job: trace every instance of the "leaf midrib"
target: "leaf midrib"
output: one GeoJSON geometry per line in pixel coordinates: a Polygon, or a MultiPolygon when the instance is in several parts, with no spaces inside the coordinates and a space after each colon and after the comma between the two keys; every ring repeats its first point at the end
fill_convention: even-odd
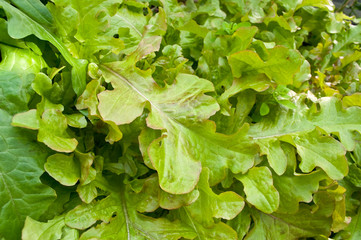
{"type": "MultiPolygon", "coordinates": [[[[126,78],[117,72],[110,68],[102,64],[101,63],[100,67],[111,73],[113,75],[114,75],[120,79],[125,83],[133,90],[137,93],[144,99],[150,103],[152,107],[156,108],[158,111],[164,114],[165,114],[157,105],[153,103],[151,99],[150,99],[139,90],[126,78]]],[[[177,121],[171,117],[167,115],[167,117],[175,121],[177,121]]]]}
{"type": "MultiPolygon", "coordinates": [[[[309,124],[310,123],[312,127],[313,128],[310,127],[306,129],[300,129],[293,131],[287,131],[283,133],[270,135],[262,136],[262,132],[260,131],[253,134],[248,134],[248,136],[255,140],[259,139],[276,138],[288,135],[297,135],[309,132],[313,130],[314,128],[319,127],[323,129],[327,128],[331,130],[331,132],[335,132],[339,131],[335,129],[339,128],[345,128],[345,130],[354,129],[357,127],[361,129],[361,126],[355,123],[351,124],[344,124],[344,123],[328,125],[320,125],[314,124],[310,121],[306,122],[309,124]]],[[[252,126],[249,128],[252,129],[252,126]]]]}
{"type": "Polygon", "coordinates": [[[181,126],[181,127],[177,128],[186,136],[188,136],[186,132],[182,131],[183,127],[200,137],[205,141],[207,142],[211,142],[216,145],[228,150],[230,150],[236,152],[240,152],[233,149],[230,149],[223,146],[217,141],[213,141],[208,138],[195,129],[191,128],[188,127],[181,123],[177,120],[170,116],[161,109],[150,99],[139,90],[126,78],[117,72],[110,68],[102,64],[101,63],[100,67],[119,78],[125,83],[132,89],[136,92],[143,98],[150,103],[152,107],[153,107],[164,116],[165,116],[171,121],[181,126]]]}
{"type": "Polygon", "coordinates": [[[35,25],[43,31],[46,36],[50,39],[49,42],[53,44],[61,53],[68,63],[74,67],[76,64],[75,58],[72,57],[70,53],[55,36],[52,35],[48,30],[25,13],[14,7],[10,4],[4,1],[5,0],[0,0],[0,4],[3,4],[10,8],[17,13],[25,18],[33,24],[35,25]]]}
{"type": "Polygon", "coordinates": [[[290,222],[288,222],[279,217],[276,216],[271,214],[268,214],[262,213],[269,216],[272,218],[284,223],[285,224],[289,226],[291,226],[295,228],[306,232],[310,234],[314,234],[314,232],[312,232],[312,230],[302,228],[299,226],[295,225],[290,222]]]}

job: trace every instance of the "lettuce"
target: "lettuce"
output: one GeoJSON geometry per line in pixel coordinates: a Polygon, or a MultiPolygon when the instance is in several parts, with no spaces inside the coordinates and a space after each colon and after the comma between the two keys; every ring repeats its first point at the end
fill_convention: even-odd
{"type": "Polygon", "coordinates": [[[278,1],[252,1],[220,0],[209,1],[141,0],[128,1],[116,0],[0,0],[0,239],[171,239],[358,239],[360,235],[361,154],[360,51],[360,19],[334,11],[333,2],[326,0],[278,1]]]}

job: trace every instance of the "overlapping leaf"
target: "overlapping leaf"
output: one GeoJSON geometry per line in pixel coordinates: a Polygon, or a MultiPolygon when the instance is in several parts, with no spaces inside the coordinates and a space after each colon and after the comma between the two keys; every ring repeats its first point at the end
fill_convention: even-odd
{"type": "MultiPolygon", "coordinates": [[[[171,85],[162,88],[156,84],[148,72],[140,70],[130,65],[129,61],[104,64],[102,68],[105,79],[113,84],[114,90],[101,92],[98,96],[99,100],[99,112],[104,119],[120,124],[130,123],[137,117],[141,115],[146,104],[150,104],[151,112],[147,119],[148,126],[154,129],[162,129],[166,130],[161,137],[150,144],[148,152],[153,165],[159,174],[160,185],[163,189],[172,193],[186,193],[191,191],[197,183],[202,165],[211,168],[211,181],[212,185],[222,180],[225,176],[225,169],[229,168],[235,173],[244,172],[252,166],[255,149],[250,145],[245,145],[246,139],[243,133],[247,131],[246,127],[233,136],[227,136],[215,133],[213,123],[205,121],[218,110],[219,106],[213,98],[204,94],[214,90],[210,82],[192,75],[184,74],[179,74],[171,85]],[[218,160],[218,156],[221,151],[224,152],[221,162],[218,160]],[[198,122],[204,122],[202,126],[191,126],[198,122]],[[229,139],[234,139],[234,145],[228,145],[229,139]],[[209,145],[214,145],[213,150],[209,151],[209,145]]],[[[134,53],[144,55],[144,53],[135,53],[143,50],[139,49],[134,53]]]]}
{"type": "Polygon", "coordinates": [[[111,195],[101,200],[92,203],[88,205],[81,205],[69,212],[65,218],[65,223],[69,226],[76,229],[86,229],[92,226],[99,220],[102,222],[84,232],[79,239],[90,239],[97,238],[106,239],[115,236],[120,238],[155,239],[161,238],[172,239],[179,239],[180,237],[193,238],[194,234],[190,228],[182,224],[178,221],[172,222],[164,218],[156,219],[148,217],[138,213],[136,210],[135,200],[138,204],[146,204],[147,198],[141,198],[127,189],[123,188],[119,189],[114,186],[111,195]]]}
{"type": "Polygon", "coordinates": [[[18,239],[24,221],[22,239],[289,239],[312,238],[356,239],[359,235],[361,150],[359,146],[361,130],[360,85],[359,20],[334,11],[330,0],[276,1],[204,1],[151,0],[147,1],[97,0],[93,1],[55,0],[0,0],[0,50],[2,55],[0,67],[0,117],[4,124],[0,137],[0,163],[3,179],[2,204],[0,230],[0,238],[18,239]],[[11,125],[29,129],[23,130],[10,126],[10,116],[15,114],[11,125]],[[41,152],[45,148],[43,143],[52,150],[41,152]],[[48,186],[56,190],[56,201],[53,192],[48,186]]]}
{"type": "Polygon", "coordinates": [[[0,0],[0,5],[8,15],[8,31],[10,36],[16,39],[23,38],[32,34],[43,40],[48,41],[55,46],[66,60],[72,67],[72,81],[74,90],[79,96],[85,88],[86,80],[86,71],[87,61],[82,59],[77,59],[72,56],[61,41],[52,33],[49,27],[49,22],[51,20],[49,11],[38,1],[35,0],[31,1],[32,8],[28,8],[28,1],[16,1],[18,8],[16,8],[4,0],[0,0]],[[42,24],[46,21],[46,25],[42,24]]]}
{"type": "MultiPolygon", "coordinates": [[[[330,134],[334,133],[339,135],[341,142],[348,149],[353,149],[356,143],[351,132],[356,131],[360,132],[360,123],[358,123],[358,116],[361,112],[359,108],[353,107],[343,109],[339,101],[335,98],[323,98],[319,100],[320,108],[320,112],[314,112],[305,105],[301,103],[297,110],[283,110],[279,111],[272,116],[251,127],[249,135],[263,144],[269,144],[278,139],[279,140],[292,143],[297,149],[302,159],[300,167],[305,172],[309,172],[316,166],[323,168],[330,177],[334,179],[341,179],[347,174],[348,170],[344,147],[336,140],[327,136],[323,136],[320,132],[314,131],[317,126],[330,134]],[[321,153],[319,149],[324,149],[321,153]]],[[[272,167],[272,162],[273,156],[267,152],[272,167]]],[[[283,172],[285,168],[281,170],[275,169],[276,173],[278,171],[283,172]]]]}

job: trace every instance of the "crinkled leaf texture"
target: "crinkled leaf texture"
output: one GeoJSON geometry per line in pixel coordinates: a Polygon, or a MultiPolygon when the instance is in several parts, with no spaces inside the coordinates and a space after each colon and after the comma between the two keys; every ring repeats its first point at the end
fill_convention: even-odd
{"type": "Polygon", "coordinates": [[[297,214],[292,215],[286,214],[276,214],[268,215],[261,212],[254,212],[253,217],[255,224],[253,228],[246,237],[245,239],[275,239],[294,240],[298,239],[302,237],[327,236],[330,234],[330,224],[332,221],[332,219],[317,212],[313,214],[312,209],[306,205],[301,205],[301,207],[297,214]]]}
{"type": "Polygon", "coordinates": [[[298,108],[294,110],[280,110],[275,112],[258,123],[252,126],[248,134],[256,140],[260,142],[261,150],[264,146],[271,145],[265,152],[267,154],[270,164],[278,174],[282,174],[286,170],[286,165],[284,154],[282,149],[271,146],[279,141],[284,142],[288,142],[295,146],[301,158],[301,162],[300,167],[303,172],[310,172],[317,166],[322,168],[332,179],[342,179],[348,172],[348,165],[345,156],[345,148],[353,149],[356,143],[353,137],[353,131],[361,132],[360,125],[360,119],[361,109],[357,107],[352,107],[345,109],[342,108],[340,101],[335,98],[321,98],[319,101],[320,107],[320,111],[316,112],[314,108],[309,109],[302,101],[302,98],[298,103],[298,108]],[[339,135],[342,145],[332,137],[326,136],[316,128],[320,128],[330,134],[333,133],[339,135]],[[278,165],[274,165],[275,157],[282,160],[282,168],[278,165]]]}
{"type": "Polygon", "coordinates": [[[19,239],[22,225],[22,240],[51,239],[285,239],[358,239],[360,235],[361,152],[360,63],[360,21],[335,11],[331,0],[262,0],[249,1],[227,0],[198,1],[156,0],[50,0],[0,0],[0,219],[0,239],[19,239]]]}
{"type": "Polygon", "coordinates": [[[58,216],[52,220],[50,220],[46,223],[39,222],[29,217],[26,218],[25,224],[22,233],[22,240],[38,240],[47,239],[51,240],[60,239],[79,239],[79,234],[77,230],[69,228],[65,225],[64,216],[58,216]]]}
{"type": "Polygon", "coordinates": [[[112,186],[111,194],[102,200],[95,201],[88,205],[84,204],[79,206],[67,213],[65,220],[66,225],[76,229],[88,229],[80,237],[80,239],[109,239],[115,237],[119,239],[179,239],[180,237],[193,238],[194,234],[190,228],[177,221],[172,222],[164,218],[155,219],[141,214],[136,211],[136,206],[147,202],[147,196],[142,197],[133,193],[127,188],[116,186],[112,186]],[[97,221],[102,221],[98,225],[97,221]]]}
{"type": "Polygon", "coordinates": [[[225,176],[227,167],[231,169],[233,173],[246,172],[253,164],[253,160],[257,150],[253,144],[249,143],[245,136],[248,126],[243,127],[237,134],[229,136],[221,134],[215,132],[215,127],[213,123],[205,120],[215,113],[220,108],[213,98],[204,94],[213,90],[212,84],[208,81],[193,75],[179,74],[173,84],[162,88],[157,85],[148,73],[124,63],[112,63],[103,66],[103,73],[106,80],[112,83],[114,90],[101,92],[98,96],[99,100],[99,111],[103,118],[119,124],[129,123],[142,114],[146,103],[150,104],[151,112],[147,119],[147,125],[152,128],[164,130],[161,138],[155,140],[148,146],[148,153],[154,167],[159,172],[160,186],[169,193],[180,194],[190,192],[197,183],[202,165],[211,169],[210,180],[212,185],[221,181],[225,176]],[[194,125],[198,122],[203,124],[194,125]]]}
{"type": "Polygon", "coordinates": [[[45,7],[38,1],[32,1],[31,8],[28,1],[16,1],[17,8],[5,1],[1,0],[0,4],[8,16],[8,32],[11,37],[17,39],[23,38],[33,34],[40,39],[48,41],[55,46],[66,60],[72,67],[72,80],[74,91],[79,95],[84,91],[86,82],[86,71],[87,61],[82,59],[77,59],[73,57],[61,41],[50,30],[51,23],[49,18],[50,14],[46,7],[45,7]]]}
{"type": "Polygon", "coordinates": [[[35,142],[34,135],[26,130],[16,128],[11,126],[11,115],[0,109],[0,204],[1,208],[0,215],[0,236],[9,239],[20,239],[20,231],[23,226],[26,215],[36,219],[40,217],[47,209],[55,197],[54,190],[40,182],[40,177],[44,171],[43,165],[48,153],[47,149],[39,145],[35,142]]]}
{"type": "MultiPolygon", "coordinates": [[[[40,180],[40,176],[44,173],[43,165],[46,158],[49,153],[48,149],[38,144],[33,132],[11,126],[11,121],[12,115],[28,109],[27,104],[31,98],[33,93],[30,86],[35,74],[47,65],[41,56],[28,48],[22,42],[15,40],[10,41],[5,32],[2,39],[5,43],[11,43],[10,45],[4,44],[0,44],[2,59],[0,66],[0,174],[0,238],[11,239],[19,239],[21,230],[23,226],[25,218],[29,216],[35,219],[40,218],[54,200],[56,195],[53,189],[45,185],[40,180]]],[[[1,27],[6,29],[6,23],[1,21],[1,27]]]]}

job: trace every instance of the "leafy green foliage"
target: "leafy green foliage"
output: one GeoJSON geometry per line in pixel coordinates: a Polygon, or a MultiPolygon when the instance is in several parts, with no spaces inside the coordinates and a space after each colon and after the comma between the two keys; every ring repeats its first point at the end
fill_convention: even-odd
{"type": "Polygon", "coordinates": [[[359,82],[361,74],[360,19],[337,12],[330,0],[277,1],[195,0],[141,0],[133,1],[111,0],[50,0],[0,0],[0,239],[7,239],[192,239],[359,239],[361,215],[361,88],[359,82]]]}

